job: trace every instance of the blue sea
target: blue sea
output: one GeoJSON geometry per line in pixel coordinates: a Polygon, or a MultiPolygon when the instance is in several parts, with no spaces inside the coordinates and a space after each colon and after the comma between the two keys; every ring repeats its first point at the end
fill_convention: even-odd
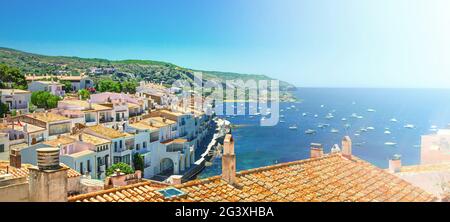
{"type": "MultiPolygon", "coordinates": [[[[400,154],[404,165],[418,164],[420,160],[420,151],[421,135],[433,133],[430,129],[434,125],[439,128],[447,128],[450,121],[450,89],[369,89],[299,88],[294,93],[301,101],[294,103],[281,103],[279,108],[285,110],[279,114],[284,116],[284,123],[279,123],[275,126],[265,127],[259,125],[260,117],[238,116],[225,118],[238,127],[234,128],[232,132],[235,141],[235,150],[237,158],[237,171],[242,170],[308,158],[310,143],[322,143],[325,152],[330,152],[332,145],[340,143],[343,136],[349,135],[353,143],[353,154],[379,167],[388,168],[388,159],[395,154],[400,154]],[[305,134],[306,129],[312,129],[318,131],[314,134],[305,134]],[[290,130],[288,126],[297,125],[298,130],[290,130]],[[398,144],[394,146],[384,145],[387,141],[398,144]],[[329,127],[319,128],[318,124],[329,124],[329,127]],[[414,125],[413,129],[404,128],[408,124],[414,125]],[[361,128],[374,128],[361,133],[361,128]],[[332,128],[337,129],[338,133],[329,132],[332,128]],[[334,118],[325,118],[329,112],[334,118]],[[392,134],[385,134],[386,127],[392,134]],[[393,118],[397,119],[397,122],[389,121],[393,118]],[[353,118],[352,114],[357,116],[361,118],[353,118]],[[373,108],[372,112],[367,111],[373,108]]],[[[198,177],[202,178],[221,174],[221,158],[215,158],[212,166],[206,168],[198,177]]]]}

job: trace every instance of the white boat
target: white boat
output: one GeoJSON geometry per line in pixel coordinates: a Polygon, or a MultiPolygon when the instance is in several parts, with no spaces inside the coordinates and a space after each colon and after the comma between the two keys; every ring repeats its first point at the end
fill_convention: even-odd
{"type": "Polygon", "coordinates": [[[388,130],[387,130],[383,132],[385,133],[383,134],[387,134],[388,135],[392,133],[388,130]]]}
{"type": "Polygon", "coordinates": [[[347,119],[345,118],[340,119],[343,121],[347,121],[347,119]]]}
{"type": "Polygon", "coordinates": [[[376,112],[376,110],[374,109],[367,109],[367,112],[376,112]]]}
{"type": "Polygon", "coordinates": [[[398,144],[394,142],[385,142],[384,145],[389,146],[395,146],[398,144]]]}
{"type": "Polygon", "coordinates": [[[302,116],[307,116],[307,113],[302,113],[302,116]]]}
{"type": "Polygon", "coordinates": [[[284,112],[284,109],[281,109],[280,112],[284,112]]]}
{"type": "Polygon", "coordinates": [[[318,115],[316,114],[313,116],[316,118],[318,118],[318,115]]]}
{"type": "Polygon", "coordinates": [[[326,106],[322,105],[320,107],[322,108],[326,106]]]}
{"type": "Polygon", "coordinates": [[[370,126],[365,129],[369,130],[375,130],[375,128],[370,126]]]}
{"type": "Polygon", "coordinates": [[[291,105],[291,108],[295,108],[295,105],[291,105]]]}
{"type": "Polygon", "coordinates": [[[351,116],[353,118],[357,118],[359,116],[355,113],[352,113],[351,116]]]}
{"type": "Polygon", "coordinates": [[[412,124],[407,124],[403,127],[405,128],[410,129],[412,129],[416,127],[412,124]]]}
{"type": "Polygon", "coordinates": [[[353,134],[356,136],[360,136],[361,135],[357,133],[353,134]]]}
{"type": "Polygon", "coordinates": [[[357,116],[357,119],[363,119],[365,117],[361,116],[357,116]]]}
{"type": "Polygon", "coordinates": [[[360,131],[363,132],[367,132],[368,131],[367,128],[361,128],[360,131]]]}
{"type": "Polygon", "coordinates": [[[339,133],[339,130],[334,128],[329,131],[332,133],[339,133]]]}
{"type": "Polygon", "coordinates": [[[329,113],[324,117],[327,119],[331,119],[335,117],[330,113],[329,113]]]}
{"type": "Polygon", "coordinates": [[[288,110],[289,110],[292,108],[290,107],[285,108],[288,110]]]}
{"type": "Polygon", "coordinates": [[[280,115],[280,118],[284,118],[285,116],[284,115],[280,115]]]}
{"type": "Polygon", "coordinates": [[[285,123],[285,121],[283,120],[278,121],[281,123],[285,123]]]}
{"type": "Polygon", "coordinates": [[[439,128],[435,125],[432,125],[430,128],[431,129],[436,129],[439,128]]]}
{"type": "Polygon", "coordinates": [[[397,122],[399,121],[395,118],[393,118],[389,120],[391,121],[389,122],[397,122]]]}
{"type": "Polygon", "coordinates": [[[290,128],[288,129],[292,130],[296,130],[299,128],[295,125],[293,125],[288,127],[290,128]]]}
{"type": "Polygon", "coordinates": [[[327,124],[319,123],[318,126],[318,128],[323,128],[331,126],[329,125],[331,124],[327,124]]]}
{"type": "Polygon", "coordinates": [[[314,134],[317,132],[315,130],[309,129],[305,131],[305,134],[314,134]]]}

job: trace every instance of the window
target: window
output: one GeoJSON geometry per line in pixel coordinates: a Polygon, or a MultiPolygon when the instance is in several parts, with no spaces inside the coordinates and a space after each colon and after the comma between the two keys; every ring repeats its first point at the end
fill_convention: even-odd
{"type": "Polygon", "coordinates": [[[80,162],[80,165],[79,168],[80,166],[79,171],[82,175],[84,174],[83,163],[84,162],[80,162]]]}
{"type": "Polygon", "coordinates": [[[130,155],[129,154],[124,156],[123,155],[122,162],[123,162],[129,165],[130,165],[130,155]]]}
{"type": "Polygon", "coordinates": [[[147,144],[144,140],[143,145],[144,150],[146,147],[147,149],[147,144]]]}
{"type": "Polygon", "coordinates": [[[120,147],[119,145],[120,149],[121,151],[123,147],[123,141],[121,139],[119,143],[120,147]]]}
{"type": "Polygon", "coordinates": [[[113,159],[114,163],[115,164],[121,162],[121,157],[114,157],[114,161],[113,159]]]}
{"type": "Polygon", "coordinates": [[[136,144],[136,150],[139,150],[140,148],[140,144],[136,144]]]}
{"type": "Polygon", "coordinates": [[[118,146],[117,142],[118,141],[114,142],[114,151],[117,152],[118,152],[118,146]]]}
{"type": "Polygon", "coordinates": [[[91,165],[90,160],[87,160],[87,172],[91,172],[91,165]]]}
{"type": "Polygon", "coordinates": [[[4,150],[5,145],[4,144],[0,144],[0,153],[5,151],[4,150]]]}

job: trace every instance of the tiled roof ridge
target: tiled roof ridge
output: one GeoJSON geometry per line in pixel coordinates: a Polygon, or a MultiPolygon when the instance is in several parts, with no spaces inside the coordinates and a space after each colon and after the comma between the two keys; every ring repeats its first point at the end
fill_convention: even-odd
{"type": "MultiPolygon", "coordinates": [[[[360,160],[356,158],[351,160],[344,157],[341,154],[337,153],[335,154],[327,154],[321,157],[315,158],[311,158],[299,160],[272,165],[255,168],[240,171],[236,173],[236,175],[239,179],[239,177],[254,173],[264,172],[265,171],[277,169],[294,165],[302,164],[310,162],[317,161],[327,158],[332,158],[330,157],[338,156],[342,158],[344,158],[350,161],[353,160],[358,161],[360,160]]],[[[184,188],[192,186],[200,185],[201,184],[205,184],[216,181],[217,179],[221,179],[221,175],[216,175],[218,176],[214,176],[202,179],[189,181],[185,183],[173,186],[179,188],[184,188]]]]}
{"type": "MultiPolygon", "coordinates": [[[[125,190],[135,188],[142,186],[149,185],[147,186],[152,186],[152,184],[165,185],[169,186],[169,184],[166,184],[161,182],[153,181],[147,181],[149,180],[137,183],[119,187],[109,188],[111,189],[102,190],[84,194],[82,194],[74,196],[68,198],[68,201],[71,202],[92,198],[97,196],[106,194],[125,190]]],[[[159,188],[154,188],[154,190],[158,189],[159,188]]]]}

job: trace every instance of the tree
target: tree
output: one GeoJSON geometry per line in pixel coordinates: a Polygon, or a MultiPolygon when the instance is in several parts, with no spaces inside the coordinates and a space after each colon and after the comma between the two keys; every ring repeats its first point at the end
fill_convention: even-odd
{"type": "Polygon", "coordinates": [[[31,103],[38,107],[38,108],[42,108],[49,109],[57,107],[57,104],[60,99],[60,97],[53,95],[49,92],[45,91],[35,91],[37,92],[33,92],[31,96],[31,103]]]}
{"type": "Polygon", "coordinates": [[[133,161],[134,169],[137,170],[143,171],[144,169],[144,160],[143,156],[138,153],[135,153],[133,156],[133,161]]]}
{"type": "Polygon", "coordinates": [[[62,84],[63,84],[64,89],[66,93],[68,93],[72,91],[72,85],[70,81],[64,80],[59,82],[62,84]]]}
{"type": "Polygon", "coordinates": [[[96,89],[101,92],[121,92],[121,84],[118,82],[114,81],[110,79],[103,79],[99,81],[98,81],[96,89]]]}
{"type": "Polygon", "coordinates": [[[78,91],[78,96],[81,96],[81,99],[84,100],[89,99],[90,97],[90,93],[89,91],[85,89],[82,89],[78,91]]]}
{"type": "Polygon", "coordinates": [[[7,105],[3,103],[0,102],[0,118],[5,117],[6,113],[7,115],[8,110],[9,110],[7,105]]]}
{"type": "Polygon", "coordinates": [[[113,174],[116,170],[116,169],[120,169],[121,172],[126,174],[130,174],[134,173],[134,171],[131,166],[125,163],[121,162],[114,164],[110,166],[107,170],[106,175],[109,176],[113,174]]]}
{"type": "Polygon", "coordinates": [[[138,85],[136,81],[126,81],[122,83],[122,90],[123,92],[127,92],[132,94],[136,93],[136,88],[138,85]]]}
{"type": "Polygon", "coordinates": [[[0,88],[6,88],[7,86],[12,88],[25,89],[27,88],[27,84],[25,76],[20,73],[19,69],[7,66],[8,65],[0,64],[0,88]],[[10,87],[6,84],[11,83],[10,87]]]}

